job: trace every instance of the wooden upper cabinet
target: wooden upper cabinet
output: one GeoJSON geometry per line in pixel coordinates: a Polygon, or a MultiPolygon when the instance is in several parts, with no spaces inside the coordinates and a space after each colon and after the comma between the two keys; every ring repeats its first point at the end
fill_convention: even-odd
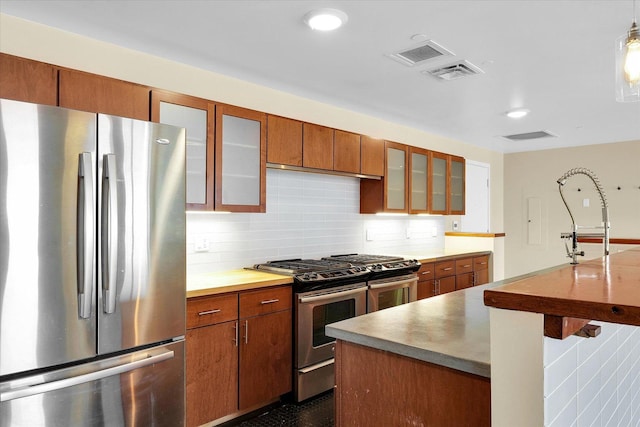
{"type": "Polygon", "coordinates": [[[186,210],[214,210],[214,142],[215,104],[207,100],[165,91],[153,90],[151,96],[151,121],[168,124],[186,128],[186,210]]]}
{"type": "Polygon", "coordinates": [[[377,213],[381,212],[402,213],[408,213],[408,159],[409,147],[403,144],[387,141],[385,141],[385,171],[384,176],[381,180],[371,179],[360,179],[360,213],[377,213]]]}
{"type": "Polygon", "coordinates": [[[409,147],[409,171],[408,175],[409,181],[409,213],[429,213],[429,187],[428,189],[429,175],[430,153],[428,150],[416,147],[409,147]]]}
{"type": "Polygon", "coordinates": [[[149,95],[150,91],[148,87],[143,86],[128,82],[88,73],[61,69],[59,73],[59,106],[67,108],[113,115],[148,121],[150,117],[149,104],[149,95]]]}
{"type": "Polygon", "coordinates": [[[267,115],[267,163],[290,165],[299,167],[303,165],[302,158],[302,122],[295,120],[277,116],[267,115]]]}
{"type": "Polygon", "coordinates": [[[372,138],[364,135],[361,138],[361,173],[367,175],[384,176],[385,166],[384,140],[372,138]]]}
{"type": "Polygon", "coordinates": [[[233,212],[266,212],[266,126],[267,118],[265,113],[224,104],[216,104],[215,156],[215,209],[233,212]]]}
{"type": "Polygon", "coordinates": [[[333,162],[334,157],[333,153],[334,145],[334,129],[309,123],[303,123],[303,167],[329,170],[333,170],[333,162]]]}
{"type": "Polygon", "coordinates": [[[0,53],[0,98],[10,99],[27,102],[57,106],[57,68],[52,65],[22,58],[2,53],[0,53]]]}
{"type": "Polygon", "coordinates": [[[449,186],[448,197],[449,213],[453,215],[465,215],[465,158],[449,155],[449,186]]]}
{"type": "Polygon", "coordinates": [[[334,153],[333,170],[342,172],[357,173],[359,174],[361,170],[361,138],[359,134],[352,133],[339,130],[335,130],[334,139],[334,153]]]}
{"type": "Polygon", "coordinates": [[[384,211],[404,213],[408,212],[408,195],[407,191],[408,187],[408,146],[403,144],[387,141],[385,142],[386,158],[386,165],[384,181],[385,207],[384,211]]]}
{"type": "Polygon", "coordinates": [[[429,211],[433,214],[442,214],[444,215],[449,213],[448,199],[448,184],[449,168],[448,155],[443,153],[433,152],[431,154],[430,176],[429,183],[429,211]]]}

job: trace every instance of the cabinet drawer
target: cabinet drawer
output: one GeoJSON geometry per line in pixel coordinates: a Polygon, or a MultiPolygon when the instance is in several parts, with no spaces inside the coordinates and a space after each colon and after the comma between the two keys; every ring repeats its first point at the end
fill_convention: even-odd
{"type": "Polygon", "coordinates": [[[475,257],[473,258],[474,270],[476,271],[486,269],[488,269],[489,254],[484,256],[475,257]]]}
{"type": "Polygon", "coordinates": [[[455,260],[450,261],[446,261],[435,263],[435,277],[440,278],[450,276],[455,276],[455,260]]]}
{"type": "Polygon", "coordinates": [[[240,294],[240,318],[250,317],[274,312],[283,310],[290,309],[292,305],[292,290],[289,285],[284,287],[277,287],[254,291],[244,292],[240,294]]]}
{"type": "Polygon", "coordinates": [[[230,321],[238,318],[238,293],[219,296],[210,296],[195,298],[187,299],[187,329],[230,321]]]}
{"type": "Polygon", "coordinates": [[[433,263],[425,263],[427,264],[422,264],[417,274],[418,274],[418,280],[420,281],[431,280],[434,278],[435,264],[433,263]]]}
{"type": "Polygon", "coordinates": [[[464,259],[456,260],[455,264],[456,274],[460,274],[472,272],[473,271],[474,263],[472,258],[466,258],[464,259]]]}

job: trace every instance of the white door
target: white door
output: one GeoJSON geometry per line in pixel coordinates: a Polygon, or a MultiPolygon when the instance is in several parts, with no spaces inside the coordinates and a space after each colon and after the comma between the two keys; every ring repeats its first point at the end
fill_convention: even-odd
{"type": "Polygon", "coordinates": [[[466,196],[465,215],[461,217],[461,231],[466,232],[489,232],[490,226],[489,216],[490,198],[489,186],[490,168],[489,164],[466,160],[466,191],[466,196]]]}

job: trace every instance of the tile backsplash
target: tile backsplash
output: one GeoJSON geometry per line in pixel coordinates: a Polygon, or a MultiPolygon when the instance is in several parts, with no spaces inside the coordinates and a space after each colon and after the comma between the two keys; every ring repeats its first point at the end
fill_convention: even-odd
{"type": "Polygon", "coordinates": [[[187,212],[187,273],[215,272],[246,267],[269,260],[293,258],[313,258],[342,253],[367,253],[397,255],[409,255],[444,248],[444,216],[395,216],[363,215],[359,213],[359,178],[269,169],[267,173],[267,212],[261,214],[245,213],[225,214],[187,212]]]}
{"type": "Polygon", "coordinates": [[[600,322],[590,322],[601,326],[601,334],[595,338],[586,339],[571,336],[564,340],[544,339],[544,411],[545,426],[555,427],[584,426],[640,426],[640,327],[600,322]]]}

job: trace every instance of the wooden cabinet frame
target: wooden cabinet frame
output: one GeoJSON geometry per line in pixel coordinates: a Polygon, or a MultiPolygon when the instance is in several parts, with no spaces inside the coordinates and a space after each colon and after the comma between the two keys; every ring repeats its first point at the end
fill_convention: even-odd
{"type": "Polygon", "coordinates": [[[266,113],[225,104],[216,104],[215,151],[215,209],[232,212],[266,212],[266,126],[267,120],[266,113]],[[260,123],[260,151],[259,155],[260,159],[259,174],[259,205],[240,205],[224,204],[222,199],[223,181],[222,169],[223,161],[223,116],[226,115],[256,121],[260,123]]]}
{"type": "Polygon", "coordinates": [[[206,178],[205,204],[186,203],[186,210],[208,210],[210,211],[214,209],[214,156],[215,152],[214,141],[215,117],[215,103],[204,99],[165,91],[153,90],[151,93],[151,120],[154,122],[160,122],[160,103],[164,102],[193,108],[206,111],[207,116],[206,178]]]}

